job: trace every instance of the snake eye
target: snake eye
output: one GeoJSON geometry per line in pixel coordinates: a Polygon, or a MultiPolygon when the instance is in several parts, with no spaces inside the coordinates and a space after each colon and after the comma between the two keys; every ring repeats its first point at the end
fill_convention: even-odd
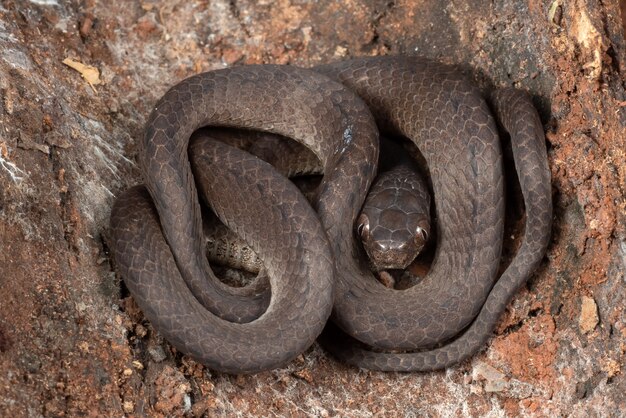
{"type": "Polygon", "coordinates": [[[363,240],[369,233],[369,220],[366,214],[361,214],[358,219],[357,233],[363,240]]]}
{"type": "Polygon", "coordinates": [[[426,219],[421,219],[417,224],[417,228],[415,228],[415,237],[417,238],[419,237],[424,243],[429,240],[428,239],[430,228],[430,222],[426,219]]]}

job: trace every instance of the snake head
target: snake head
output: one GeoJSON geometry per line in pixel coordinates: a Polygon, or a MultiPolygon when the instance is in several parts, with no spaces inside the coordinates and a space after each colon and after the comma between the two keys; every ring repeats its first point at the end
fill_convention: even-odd
{"type": "Polygon", "coordinates": [[[390,269],[404,269],[412,262],[425,246],[430,234],[430,221],[426,218],[412,216],[402,213],[382,213],[379,217],[374,216],[374,224],[370,220],[370,215],[361,212],[356,224],[356,231],[370,260],[374,270],[379,271],[390,269]]]}
{"type": "Polygon", "coordinates": [[[404,269],[411,263],[424,247],[430,235],[430,199],[427,187],[421,176],[411,168],[405,165],[401,165],[381,174],[371,187],[356,223],[356,233],[360,238],[374,270],[378,271],[390,269],[404,269]]]}

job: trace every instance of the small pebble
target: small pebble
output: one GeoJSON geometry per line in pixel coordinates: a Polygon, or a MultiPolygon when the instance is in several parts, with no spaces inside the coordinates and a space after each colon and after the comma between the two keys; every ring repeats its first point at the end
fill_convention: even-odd
{"type": "Polygon", "coordinates": [[[472,375],[474,381],[485,380],[484,388],[485,392],[500,392],[506,389],[508,385],[508,380],[503,372],[485,363],[480,363],[475,366],[472,375]]]}
{"type": "Polygon", "coordinates": [[[132,413],[134,410],[134,403],[130,401],[124,401],[123,406],[124,412],[127,413],[132,413]]]}
{"type": "Polygon", "coordinates": [[[597,304],[594,299],[586,296],[582,297],[581,309],[579,319],[579,327],[581,331],[586,334],[594,330],[599,321],[598,310],[597,304]]]}

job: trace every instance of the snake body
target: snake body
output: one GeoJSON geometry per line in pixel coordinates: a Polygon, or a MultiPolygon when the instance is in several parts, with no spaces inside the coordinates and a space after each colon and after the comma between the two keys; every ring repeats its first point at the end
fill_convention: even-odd
{"type": "MultiPolygon", "coordinates": [[[[512,296],[539,264],[548,244],[551,218],[550,176],[541,124],[529,98],[518,90],[497,90],[492,102],[504,128],[509,132],[526,210],[526,228],[520,249],[502,276],[496,280],[502,244],[504,207],[502,162],[496,124],[478,90],[451,67],[418,57],[379,57],[350,60],[309,70],[276,66],[246,66],[205,73],[180,82],[166,93],[149,116],[142,145],[141,164],[163,233],[145,192],[135,189],[119,197],[111,216],[112,249],[119,270],[149,320],[172,344],[213,368],[230,372],[252,372],[284,364],[312,341],[331,310],[335,329],[325,332],[322,341],[336,356],[352,364],[379,370],[431,370],[446,367],[471,356],[483,346],[512,296]],[[314,207],[322,226],[306,220],[305,205],[295,204],[286,193],[281,198],[288,209],[260,224],[273,224],[273,233],[258,231],[247,236],[272,274],[300,272],[310,280],[296,281],[300,295],[285,295],[288,287],[271,278],[272,294],[226,287],[213,276],[204,255],[199,205],[187,155],[189,137],[195,129],[209,125],[261,130],[291,137],[312,150],[324,166],[324,176],[314,207]],[[434,262],[428,274],[419,284],[403,292],[386,288],[372,277],[353,232],[354,224],[374,176],[378,154],[377,125],[381,132],[408,137],[416,144],[428,164],[434,194],[438,239],[434,262]],[[420,350],[406,353],[380,353],[369,349],[420,350]],[[288,309],[287,298],[297,297],[297,312],[288,309]],[[287,226],[275,227],[274,220],[297,220],[287,226]],[[312,234],[304,236],[282,236],[288,232],[312,234]],[[309,249],[309,241],[319,243],[319,249],[309,249]],[[334,288],[328,284],[334,272],[334,288]]],[[[258,221],[259,192],[288,189],[268,181],[270,175],[250,168],[255,186],[236,179],[225,185],[243,194],[210,187],[209,205],[226,224],[244,233],[258,221]]],[[[234,170],[241,152],[213,146],[214,171],[234,170]]]]}

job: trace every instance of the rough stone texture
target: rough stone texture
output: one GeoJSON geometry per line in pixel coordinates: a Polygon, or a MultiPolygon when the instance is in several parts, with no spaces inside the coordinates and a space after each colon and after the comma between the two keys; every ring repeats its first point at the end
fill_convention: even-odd
{"type": "MultiPolygon", "coordinates": [[[[335,1],[105,1],[4,0],[0,7],[0,416],[148,415],[153,416],[236,414],[243,415],[345,416],[397,415],[412,416],[615,415],[626,407],[625,353],[626,349],[626,200],[626,122],[624,8],[617,1],[571,0],[481,2],[335,1]],[[339,364],[315,346],[284,369],[243,377],[217,374],[176,353],[150,328],[112,270],[105,243],[108,216],[115,194],[140,180],[136,162],[138,137],[152,104],[170,85],[196,72],[238,64],[265,62],[310,65],[345,57],[389,53],[416,53],[464,65],[483,86],[514,85],[531,91],[546,127],[556,209],[552,243],[542,267],[514,301],[485,352],[452,370],[428,374],[386,374],[361,371],[339,364]],[[61,63],[66,56],[99,69],[103,83],[92,89],[77,72],[61,63]],[[597,307],[598,323],[592,328],[580,328],[579,319],[589,313],[589,298],[597,307]]],[[[507,253],[516,245],[512,237],[507,253]]]]}

